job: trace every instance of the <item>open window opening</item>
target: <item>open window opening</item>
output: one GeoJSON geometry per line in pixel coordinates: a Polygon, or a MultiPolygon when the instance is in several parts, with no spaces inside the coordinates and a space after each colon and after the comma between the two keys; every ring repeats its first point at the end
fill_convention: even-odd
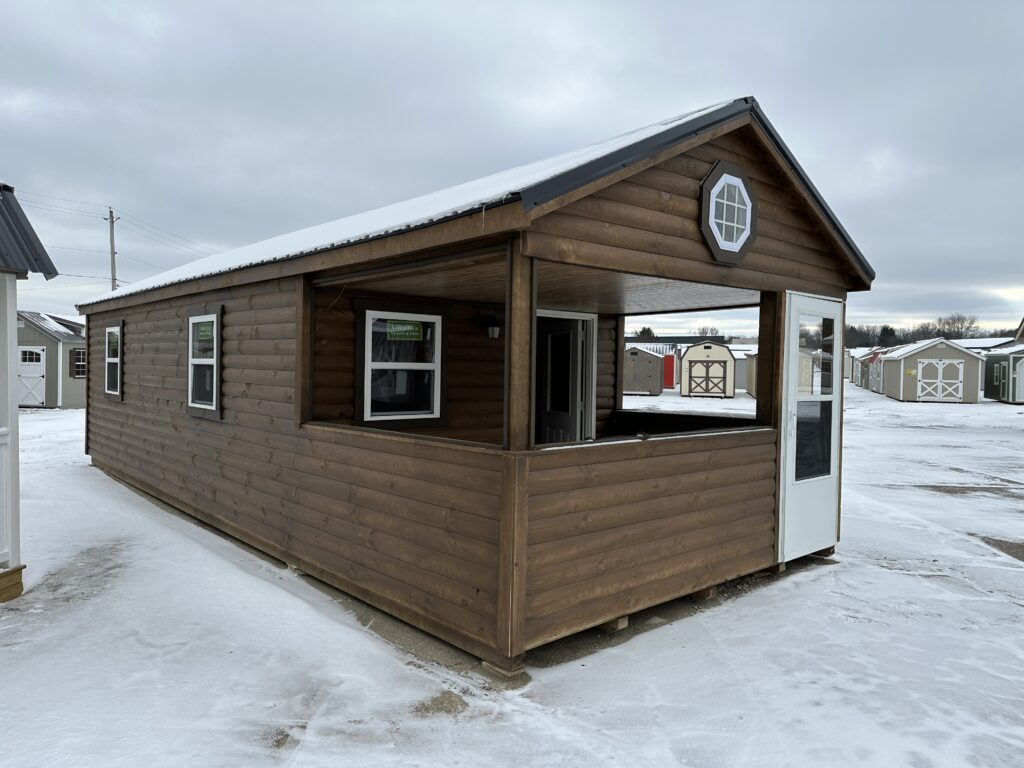
{"type": "Polygon", "coordinates": [[[616,422],[620,430],[655,434],[681,432],[710,428],[750,426],[758,423],[757,374],[761,304],[755,307],[631,316],[625,318],[624,348],[622,352],[622,409],[616,422]]]}

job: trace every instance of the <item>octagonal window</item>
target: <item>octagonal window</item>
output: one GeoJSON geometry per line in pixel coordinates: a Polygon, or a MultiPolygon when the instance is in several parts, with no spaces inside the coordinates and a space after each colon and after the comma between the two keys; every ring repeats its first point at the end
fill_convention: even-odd
{"type": "Polygon", "coordinates": [[[741,179],[735,176],[723,174],[711,191],[712,204],[709,213],[711,229],[720,248],[730,251],[738,252],[750,235],[750,224],[751,200],[741,179]]]}

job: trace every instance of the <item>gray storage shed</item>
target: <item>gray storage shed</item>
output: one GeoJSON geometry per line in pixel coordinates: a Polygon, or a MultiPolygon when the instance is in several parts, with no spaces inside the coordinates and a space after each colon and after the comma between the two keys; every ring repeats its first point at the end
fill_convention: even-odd
{"type": "Polygon", "coordinates": [[[985,363],[984,386],[984,397],[1012,404],[1024,404],[1024,343],[1013,346],[994,350],[988,353],[985,363]]]}
{"type": "Polygon", "coordinates": [[[882,366],[881,391],[888,397],[907,402],[943,402],[976,403],[980,400],[981,377],[984,358],[980,355],[943,338],[935,338],[897,347],[880,356],[880,362],[882,366]]]}
{"type": "Polygon", "coordinates": [[[634,346],[626,350],[623,360],[623,384],[624,394],[634,394],[658,396],[663,392],[664,360],[663,356],[644,348],[634,346]]]}
{"type": "Polygon", "coordinates": [[[17,314],[18,322],[18,376],[17,395],[19,407],[85,408],[86,400],[85,384],[87,375],[86,346],[83,323],[45,313],[19,310],[17,314]]]}

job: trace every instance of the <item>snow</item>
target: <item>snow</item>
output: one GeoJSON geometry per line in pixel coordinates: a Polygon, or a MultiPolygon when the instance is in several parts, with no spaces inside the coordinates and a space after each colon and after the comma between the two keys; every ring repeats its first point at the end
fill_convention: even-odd
{"type": "Polygon", "coordinates": [[[1024,344],[1021,344],[987,351],[989,355],[1006,355],[1019,354],[1024,352],[1024,344]]]}
{"type": "MultiPolygon", "coordinates": [[[[958,345],[943,338],[933,338],[895,347],[885,352],[882,356],[882,360],[890,360],[901,359],[939,343],[944,343],[953,346],[958,346],[958,345]]],[[[982,355],[975,351],[961,348],[966,352],[981,359],[982,355]]]]}
{"type": "Polygon", "coordinates": [[[953,340],[953,343],[965,348],[975,350],[987,350],[1013,341],[1013,337],[988,337],[984,338],[977,338],[959,339],[953,340]]]}
{"type": "Polygon", "coordinates": [[[77,339],[81,340],[84,338],[81,333],[76,332],[61,323],[52,316],[44,313],[29,311],[23,311],[22,314],[32,322],[46,332],[57,337],[59,340],[77,339]]]}
{"type": "Polygon", "coordinates": [[[1019,767],[1024,744],[1024,563],[987,546],[976,534],[1024,542],[1024,408],[988,401],[975,405],[902,403],[847,385],[843,539],[834,557],[798,565],[781,576],[747,578],[724,590],[722,596],[673,618],[671,605],[636,617],[644,631],[622,640],[575,639],[527,656],[528,684],[506,691],[477,674],[424,661],[384,642],[323,590],[185,518],[160,508],[89,466],[82,452],[83,412],[23,411],[23,520],[27,594],[0,608],[2,763],[13,766],[479,766],[812,766],[1019,767]],[[429,700],[453,703],[454,707],[423,708],[429,700]]]}
{"type": "Polygon", "coordinates": [[[189,280],[280,260],[398,232],[507,201],[523,190],[621,149],[705,115],[732,102],[726,101],[640,128],[594,144],[405,201],[265,240],[223,253],[206,257],[133,283],[79,305],[83,306],[189,280]]]}
{"type": "Polygon", "coordinates": [[[744,390],[737,389],[734,398],[700,397],[682,397],[677,389],[664,389],[659,396],[639,395],[623,395],[623,409],[628,410],[667,412],[701,415],[729,415],[752,417],[756,415],[756,400],[744,390]]]}

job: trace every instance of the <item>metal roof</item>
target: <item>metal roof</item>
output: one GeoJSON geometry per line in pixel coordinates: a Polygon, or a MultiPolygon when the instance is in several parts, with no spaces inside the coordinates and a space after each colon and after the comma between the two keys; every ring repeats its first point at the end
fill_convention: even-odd
{"type": "Polygon", "coordinates": [[[79,304],[79,309],[166,286],[249,268],[257,265],[288,260],[420,228],[479,212],[500,205],[519,202],[527,212],[581,187],[742,116],[747,115],[794,174],[816,210],[822,216],[847,254],[870,283],[875,273],[764,114],[754,97],[744,97],[678,116],[585,147],[416,198],[210,256],[136,282],[79,304]]]}
{"type": "Polygon", "coordinates": [[[928,339],[892,348],[886,351],[882,356],[882,360],[897,360],[901,359],[939,344],[945,344],[978,359],[984,359],[982,355],[973,350],[964,348],[955,342],[939,337],[938,338],[928,339]]]}
{"type": "Polygon", "coordinates": [[[79,323],[44,313],[31,311],[18,310],[17,315],[19,319],[31,324],[41,332],[60,342],[84,342],[84,324],[79,323]]]}
{"type": "Polygon", "coordinates": [[[58,275],[57,271],[14,195],[14,188],[0,181],[0,272],[13,272],[23,277],[30,272],[42,273],[48,280],[58,275]]]}

